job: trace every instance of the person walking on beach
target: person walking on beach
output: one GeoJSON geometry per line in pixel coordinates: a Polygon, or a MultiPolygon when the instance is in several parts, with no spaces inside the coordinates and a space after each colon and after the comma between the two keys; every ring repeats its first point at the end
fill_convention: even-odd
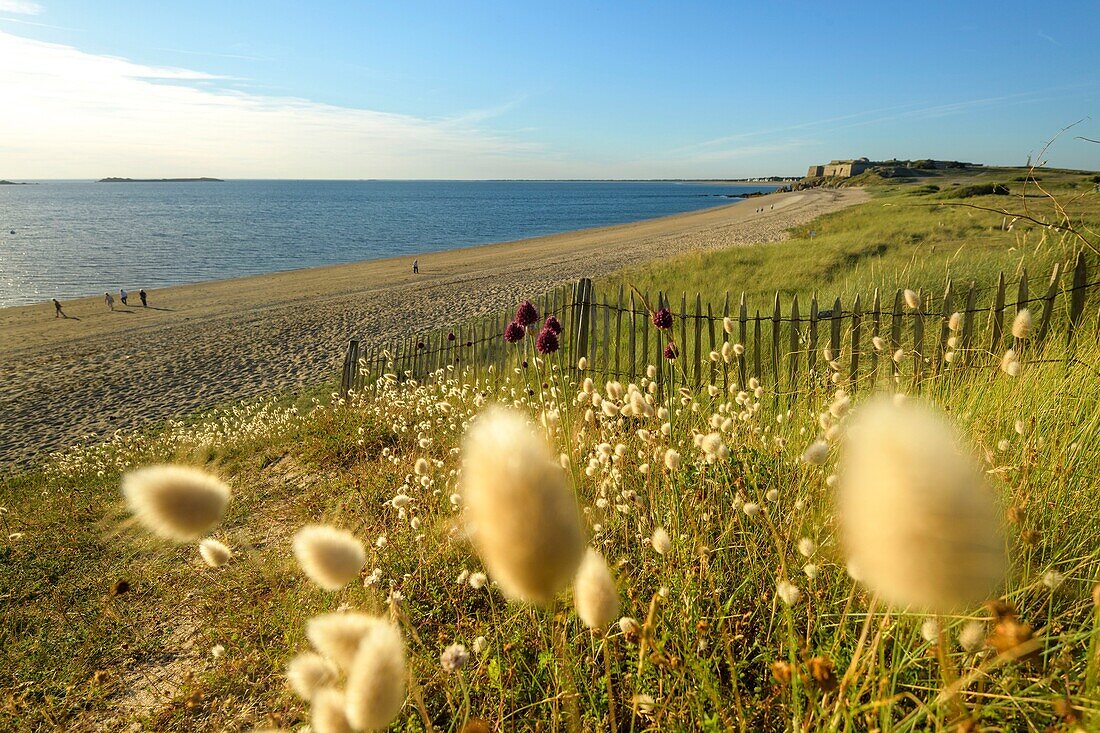
{"type": "Polygon", "coordinates": [[[413,274],[418,274],[419,272],[418,263],[418,259],[414,259],[412,270],[413,270],[413,274]]]}
{"type": "Polygon", "coordinates": [[[114,310],[114,299],[110,292],[106,292],[104,300],[109,309],[112,311],[114,310]]]}
{"type": "Polygon", "coordinates": [[[141,303],[143,307],[147,307],[147,292],[143,289],[139,289],[139,296],[141,303]]]}
{"type": "Polygon", "coordinates": [[[55,297],[52,301],[55,308],[55,318],[61,317],[62,318],[68,318],[64,313],[62,309],[62,304],[55,297]]]}
{"type": "Polygon", "coordinates": [[[120,289],[120,300],[124,306],[128,305],[127,302],[128,295],[125,289],[120,289]]]}

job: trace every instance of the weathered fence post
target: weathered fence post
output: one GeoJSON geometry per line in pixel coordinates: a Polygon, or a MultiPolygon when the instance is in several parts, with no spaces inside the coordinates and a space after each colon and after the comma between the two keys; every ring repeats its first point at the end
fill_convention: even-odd
{"type": "Polygon", "coordinates": [[[739,308],[739,342],[742,347],[741,352],[738,356],[738,382],[739,388],[743,390],[747,381],[746,374],[746,357],[745,353],[748,347],[747,332],[747,306],[744,292],[741,293],[739,308]]]}
{"type": "Polygon", "coordinates": [[[695,303],[694,326],[694,373],[693,377],[695,386],[701,386],[703,382],[702,377],[702,363],[701,359],[702,343],[702,313],[701,294],[697,292],[695,303]]]}
{"type": "Polygon", "coordinates": [[[346,398],[357,374],[359,367],[358,363],[359,339],[350,339],[345,357],[341,381],[341,388],[340,393],[342,397],[346,398]]]}
{"type": "Polygon", "coordinates": [[[590,316],[589,301],[591,294],[591,280],[587,278],[582,278],[577,285],[574,303],[574,328],[570,340],[575,346],[575,350],[572,356],[572,368],[577,368],[581,357],[587,357],[589,334],[589,320],[590,316]]]}
{"type": "Polygon", "coordinates": [[[873,389],[877,383],[879,368],[879,350],[875,343],[881,343],[881,304],[879,288],[875,287],[872,306],[872,348],[870,352],[870,385],[873,389]]]}
{"type": "Polygon", "coordinates": [[[780,296],[777,290],[774,299],[772,320],[771,349],[771,357],[774,385],[774,406],[778,408],[782,387],[780,367],[780,345],[781,313],[780,296]]]}
{"type": "Polygon", "coordinates": [[[919,391],[921,387],[925,355],[924,336],[924,326],[925,294],[923,289],[918,289],[918,306],[915,310],[914,317],[914,372],[913,379],[915,388],[919,391]]]}
{"type": "Polygon", "coordinates": [[[1086,298],[1087,268],[1084,252],[1080,251],[1077,256],[1074,269],[1070,302],[1069,324],[1067,338],[1068,343],[1072,343],[1077,331],[1084,312],[1084,307],[1086,298]]]}
{"type": "Polygon", "coordinates": [[[624,304],[624,292],[623,285],[620,283],[618,293],[615,322],[615,348],[614,369],[617,379],[621,377],[622,373],[621,365],[622,337],[622,319],[624,304]]]}
{"type": "MultiPolygon", "coordinates": [[[[730,333],[726,329],[725,325],[730,316],[730,305],[729,292],[728,289],[725,293],[723,309],[723,319],[722,342],[723,346],[729,342],[730,333]]],[[[729,365],[725,358],[722,359],[722,387],[724,391],[729,389],[729,365]]]]}
{"type": "Polygon", "coordinates": [[[788,386],[788,405],[793,403],[797,394],[798,367],[800,346],[800,336],[799,331],[800,317],[797,293],[793,298],[791,313],[791,323],[789,339],[788,386]]]}
{"type": "Polygon", "coordinates": [[[841,318],[842,310],[841,301],[838,296],[834,301],[833,308],[831,312],[830,333],[830,361],[836,362],[840,358],[841,344],[841,334],[842,322],[841,318]]]}
{"type": "Polygon", "coordinates": [[[818,323],[819,307],[816,292],[814,292],[811,299],[809,319],[809,331],[807,353],[807,363],[811,387],[816,384],[815,373],[817,359],[818,337],[818,323]]]}
{"type": "Polygon", "coordinates": [[[1043,300],[1043,311],[1040,323],[1035,339],[1036,349],[1041,348],[1049,328],[1055,299],[1057,294],[1059,281],[1061,272],[1061,263],[1057,262],[1054,266],[1046,294],[1043,300]]]}
{"type": "Polygon", "coordinates": [[[851,345],[849,379],[849,388],[854,392],[858,383],[859,362],[861,347],[861,328],[862,316],[861,297],[857,294],[853,303],[852,310],[852,328],[850,341],[851,345]]]}
{"type": "Polygon", "coordinates": [[[903,294],[901,289],[896,289],[895,296],[891,313],[891,327],[889,349],[889,356],[891,367],[891,376],[893,380],[892,389],[897,389],[901,373],[900,360],[894,357],[901,346],[901,338],[903,323],[903,312],[902,308],[903,294]]]}
{"type": "Polygon", "coordinates": [[[976,319],[976,311],[975,313],[977,292],[976,283],[971,281],[968,291],[963,319],[961,336],[963,363],[968,365],[973,362],[972,347],[974,328],[974,323],[976,319]]]}
{"type": "MultiPolygon", "coordinates": [[[[715,327],[711,304],[708,301],[707,308],[707,319],[709,334],[709,339],[710,353],[715,353],[716,348],[715,327]]],[[[710,368],[709,385],[716,385],[717,369],[717,362],[711,359],[710,364],[710,368]]]]}
{"type": "Polygon", "coordinates": [[[991,335],[989,351],[997,355],[1001,350],[1001,345],[1003,333],[1003,313],[1005,302],[1005,280],[1003,270],[999,275],[997,289],[995,296],[990,318],[991,322],[991,335]]]}
{"type": "Polygon", "coordinates": [[[943,299],[941,311],[941,319],[938,339],[934,358],[933,369],[933,374],[938,374],[943,367],[945,354],[947,350],[947,342],[949,338],[949,320],[952,313],[952,281],[948,279],[943,299]]]}

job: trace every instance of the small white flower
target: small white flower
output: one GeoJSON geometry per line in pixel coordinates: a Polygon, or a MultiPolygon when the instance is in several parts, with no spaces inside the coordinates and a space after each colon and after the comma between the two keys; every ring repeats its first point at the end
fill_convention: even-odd
{"type": "Polygon", "coordinates": [[[469,582],[470,586],[475,589],[482,589],[487,585],[488,579],[486,574],[482,572],[476,572],[469,575],[469,582]]]}

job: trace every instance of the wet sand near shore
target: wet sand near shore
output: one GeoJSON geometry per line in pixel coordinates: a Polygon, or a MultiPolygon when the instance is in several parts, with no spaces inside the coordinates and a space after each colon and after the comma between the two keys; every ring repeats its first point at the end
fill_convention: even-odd
{"type": "Polygon", "coordinates": [[[766,243],[783,239],[787,228],[868,198],[860,189],[842,189],[773,194],[721,207],[640,222],[421,255],[419,275],[412,275],[410,256],[150,290],[148,309],[141,306],[136,291],[111,313],[100,296],[65,302],[66,319],[54,318],[52,303],[0,309],[0,466],[26,463],[92,435],[132,429],[236,399],[314,384],[336,375],[349,337],[357,336],[369,342],[453,322],[582,277],[598,277],[655,258],[687,251],[766,243]]]}

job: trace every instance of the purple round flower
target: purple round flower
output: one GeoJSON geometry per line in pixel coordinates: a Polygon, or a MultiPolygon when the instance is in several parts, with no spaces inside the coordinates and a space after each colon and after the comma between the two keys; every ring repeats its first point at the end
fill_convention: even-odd
{"type": "Polygon", "coordinates": [[[417,343],[417,348],[420,349],[424,349],[425,347],[425,345],[423,341],[421,341],[417,343]]]}
{"type": "Polygon", "coordinates": [[[544,325],[544,329],[550,330],[557,335],[561,335],[563,328],[561,323],[555,315],[551,315],[546,318],[544,325]]]}
{"type": "Polygon", "coordinates": [[[533,304],[529,300],[525,300],[517,309],[514,321],[523,327],[531,326],[539,320],[539,315],[533,304]]]}
{"type": "Polygon", "coordinates": [[[514,321],[509,323],[504,332],[504,340],[508,343],[517,343],[523,339],[524,335],[524,328],[518,321],[514,321]]]}
{"type": "Polygon", "coordinates": [[[664,350],[664,358],[671,361],[678,357],[678,350],[675,344],[670,341],[666,346],[664,350]]]}
{"type": "Polygon", "coordinates": [[[672,315],[668,308],[660,308],[660,309],[652,313],[652,322],[658,329],[665,330],[670,330],[673,324],[672,315]]]}
{"type": "Polygon", "coordinates": [[[465,347],[471,347],[473,346],[473,342],[471,341],[466,341],[465,345],[467,346],[465,347]]]}
{"type": "Polygon", "coordinates": [[[539,353],[546,355],[553,353],[559,349],[559,341],[557,333],[548,327],[544,327],[540,332],[537,338],[536,347],[539,353]]]}
{"type": "Polygon", "coordinates": [[[447,336],[448,341],[455,341],[456,339],[456,335],[452,332],[447,336]]]}

